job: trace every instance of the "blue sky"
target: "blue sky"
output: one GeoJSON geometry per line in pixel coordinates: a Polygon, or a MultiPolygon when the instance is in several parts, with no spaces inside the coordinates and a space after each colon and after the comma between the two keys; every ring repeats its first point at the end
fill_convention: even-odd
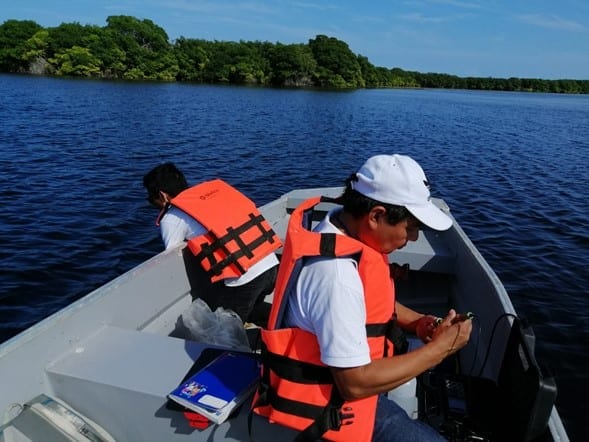
{"type": "Polygon", "coordinates": [[[180,37],[230,41],[251,40],[287,43],[305,43],[320,33],[345,41],[353,52],[367,57],[376,66],[468,76],[516,77],[589,79],[589,0],[433,0],[399,1],[305,0],[297,1],[263,0],[4,0],[0,12],[0,23],[10,19],[30,19],[45,27],[74,22],[104,26],[109,15],[129,15],[141,19],[150,19],[166,31],[171,40],[180,37]]]}

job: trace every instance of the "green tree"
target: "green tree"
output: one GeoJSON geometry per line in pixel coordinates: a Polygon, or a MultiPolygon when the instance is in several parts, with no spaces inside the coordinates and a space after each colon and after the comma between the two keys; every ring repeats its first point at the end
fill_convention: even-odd
{"type": "Polygon", "coordinates": [[[101,60],[101,76],[105,78],[121,78],[127,69],[126,60],[126,53],[117,44],[112,32],[104,28],[97,27],[92,34],[88,35],[85,39],[85,44],[97,58],[101,60]]]}
{"type": "Polygon", "coordinates": [[[91,53],[90,49],[77,46],[74,46],[56,54],[54,59],[50,59],[55,66],[57,75],[90,77],[93,76],[99,76],[101,71],[100,67],[101,63],[99,59],[91,53]]]}
{"type": "Polygon", "coordinates": [[[174,52],[179,67],[177,79],[181,81],[203,81],[203,71],[205,67],[209,62],[210,58],[207,49],[207,42],[203,40],[188,39],[181,37],[174,43],[174,52]]]}
{"type": "Polygon", "coordinates": [[[221,83],[228,83],[230,79],[231,67],[239,55],[238,48],[238,44],[235,42],[216,41],[212,42],[209,42],[207,51],[210,56],[208,62],[204,65],[202,73],[204,82],[221,83]]]}
{"type": "Polygon", "coordinates": [[[203,79],[208,82],[219,83],[263,83],[265,79],[265,71],[264,66],[265,62],[258,48],[253,44],[249,44],[245,42],[215,41],[208,45],[208,50],[209,58],[203,69],[203,79]]]}
{"type": "Polygon", "coordinates": [[[22,56],[27,50],[27,41],[43,28],[35,22],[28,20],[6,20],[0,27],[0,70],[4,72],[24,72],[28,71],[29,61],[22,56]]]}
{"type": "Polygon", "coordinates": [[[125,60],[125,72],[121,73],[124,78],[135,79],[149,79],[174,80],[178,71],[178,65],[165,31],[148,19],[141,20],[128,16],[108,16],[106,32],[115,45],[124,52],[124,57],[117,57],[125,60]]]}
{"type": "Polygon", "coordinates": [[[357,59],[361,70],[361,74],[365,82],[366,87],[384,87],[388,86],[387,82],[382,82],[378,71],[376,67],[369,61],[367,57],[363,56],[358,56],[357,59]]]}
{"type": "Polygon", "coordinates": [[[175,81],[179,70],[177,61],[175,56],[171,50],[169,50],[156,56],[148,58],[142,63],[140,67],[144,74],[144,79],[167,81],[175,81]]]}
{"type": "Polygon", "coordinates": [[[269,62],[264,56],[265,44],[258,41],[252,42],[240,41],[235,50],[236,57],[231,64],[229,80],[233,83],[242,84],[266,84],[267,78],[267,73],[269,70],[269,62]]]}
{"type": "Polygon", "coordinates": [[[43,29],[37,32],[25,42],[21,57],[28,65],[28,71],[38,74],[44,74],[48,72],[52,72],[52,69],[49,65],[47,58],[48,38],[49,34],[47,30],[43,29]]]}
{"type": "Polygon", "coordinates": [[[295,44],[285,45],[278,43],[268,48],[267,55],[271,72],[270,79],[270,83],[277,86],[309,86],[313,85],[312,78],[318,66],[308,45],[300,44],[295,44]]]}
{"type": "Polygon", "coordinates": [[[403,70],[399,68],[394,68],[390,70],[390,87],[400,87],[411,88],[418,87],[419,85],[415,77],[414,73],[403,70]]]}
{"type": "Polygon", "coordinates": [[[361,67],[355,54],[351,51],[346,43],[335,38],[322,35],[317,35],[315,39],[309,40],[309,45],[318,66],[317,75],[317,81],[320,86],[355,88],[366,86],[362,76],[361,67]]]}
{"type": "Polygon", "coordinates": [[[91,26],[84,26],[79,23],[75,22],[73,23],[63,23],[56,27],[48,28],[48,37],[47,41],[48,45],[46,53],[47,57],[53,57],[58,53],[62,52],[75,46],[81,47],[85,47],[85,38],[92,33],[93,27],[91,26]]]}
{"type": "Polygon", "coordinates": [[[48,38],[49,34],[47,30],[43,29],[37,32],[27,40],[24,44],[24,52],[21,54],[21,58],[27,61],[30,61],[40,57],[45,57],[48,45],[48,38]]]}

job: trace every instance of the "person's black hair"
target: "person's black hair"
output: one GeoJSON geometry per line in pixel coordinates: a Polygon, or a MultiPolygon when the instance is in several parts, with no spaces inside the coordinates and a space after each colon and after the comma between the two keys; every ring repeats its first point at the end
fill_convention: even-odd
{"type": "Polygon", "coordinates": [[[395,205],[381,202],[368,197],[353,189],[351,184],[359,179],[354,172],[350,177],[346,179],[344,192],[337,200],[343,207],[344,211],[350,214],[356,219],[368,214],[375,206],[381,206],[385,208],[387,217],[387,222],[392,225],[396,224],[412,216],[408,209],[403,206],[395,205]]]}
{"type": "Polygon", "coordinates": [[[159,165],[154,168],[143,177],[143,185],[147,190],[149,197],[157,197],[160,191],[163,191],[173,197],[177,196],[179,193],[188,188],[187,182],[182,172],[171,162],[168,162],[163,164],[159,165]]]}

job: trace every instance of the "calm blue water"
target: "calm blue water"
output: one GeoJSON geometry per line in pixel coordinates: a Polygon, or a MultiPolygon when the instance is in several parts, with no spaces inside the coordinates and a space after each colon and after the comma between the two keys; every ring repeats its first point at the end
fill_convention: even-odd
{"type": "Polygon", "coordinates": [[[192,183],[220,176],[262,204],[296,187],[337,186],[371,154],[400,152],[414,156],[426,170],[436,196],[443,196],[453,209],[453,213],[503,281],[519,313],[531,320],[540,344],[536,354],[555,372],[559,388],[558,405],[573,440],[584,434],[583,413],[589,394],[589,229],[586,187],[589,182],[589,96],[422,90],[364,90],[352,92],[327,92],[167,84],[82,81],[0,75],[0,188],[3,208],[0,232],[0,342],[163,249],[154,222],[155,212],[147,205],[141,181],[143,174],[156,164],[170,160],[176,162],[192,183]]]}

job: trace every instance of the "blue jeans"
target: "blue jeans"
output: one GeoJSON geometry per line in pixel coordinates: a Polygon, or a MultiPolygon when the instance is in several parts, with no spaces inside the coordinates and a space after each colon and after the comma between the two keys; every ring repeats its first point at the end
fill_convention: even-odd
{"type": "Polygon", "coordinates": [[[377,406],[374,430],[373,435],[373,441],[378,442],[392,441],[393,442],[410,442],[447,441],[435,429],[420,421],[411,419],[403,409],[393,401],[388,399],[385,395],[379,395],[377,406]]]}

